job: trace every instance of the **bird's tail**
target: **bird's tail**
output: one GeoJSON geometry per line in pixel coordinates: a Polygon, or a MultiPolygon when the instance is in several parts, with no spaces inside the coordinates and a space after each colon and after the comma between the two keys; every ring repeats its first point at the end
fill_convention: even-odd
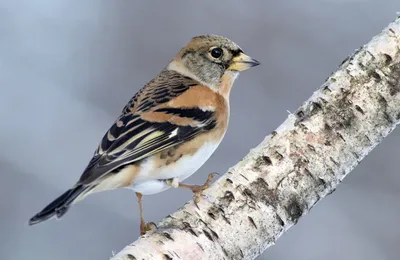
{"type": "Polygon", "coordinates": [[[61,218],[68,210],[70,205],[74,202],[82,198],[87,194],[91,187],[80,185],[75,186],[75,187],[68,190],[52,202],[41,211],[34,216],[29,220],[29,225],[37,224],[46,220],[54,216],[61,218]]]}

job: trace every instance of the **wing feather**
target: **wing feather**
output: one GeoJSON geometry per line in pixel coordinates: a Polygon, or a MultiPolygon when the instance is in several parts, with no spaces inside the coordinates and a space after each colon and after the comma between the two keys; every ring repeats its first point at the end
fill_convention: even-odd
{"type": "Polygon", "coordinates": [[[104,136],[93,156],[82,175],[78,183],[79,184],[87,185],[94,184],[100,181],[106,176],[115,172],[129,164],[135,163],[157,153],[183,143],[195,137],[200,134],[213,129],[216,124],[215,112],[211,111],[205,111],[198,108],[161,108],[151,111],[149,110],[162,103],[167,102],[180,95],[192,87],[198,85],[196,81],[172,71],[165,71],[139,91],[124,108],[121,115],[115,122],[104,136]],[[162,122],[143,119],[142,114],[147,111],[166,114],[175,118],[187,118],[191,121],[190,125],[175,124],[167,120],[162,122]]]}
{"type": "Polygon", "coordinates": [[[160,73],[160,75],[152,80],[136,93],[128,103],[122,110],[122,114],[126,114],[131,113],[148,111],[153,107],[159,104],[167,102],[176,97],[180,95],[192,87],[198,85],[198,82],[177,72],[170,70],[165,70],[160,73]]]}

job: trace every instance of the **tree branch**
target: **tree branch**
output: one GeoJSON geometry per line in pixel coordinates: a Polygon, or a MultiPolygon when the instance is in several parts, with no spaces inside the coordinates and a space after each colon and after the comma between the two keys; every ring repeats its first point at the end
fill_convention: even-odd
{"type": "Polygon", "coordinates": [[[253,259],[270,246],[314,206],[320,200],[334,191],[336,187],[351,170],[396,127],[400,120],[400,19],[398,19],[342,63],[337,72],[333,73],[321,87],[293,114],[289,115],[284,123],[208,189],[199,204],[200,210],[190,201],[176,212],[159,223],[157,231],[144,236],[122,250],[111,260],[134,259],[253,259]]]}

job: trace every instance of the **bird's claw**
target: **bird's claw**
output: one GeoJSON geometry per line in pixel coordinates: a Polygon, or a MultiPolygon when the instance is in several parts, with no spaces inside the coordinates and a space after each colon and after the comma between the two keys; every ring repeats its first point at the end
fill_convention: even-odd
{"type": "Polygon", "coordinates": [[[192,188],[192,192],[194,193],[193,198],[194,203],[197,208],[200,209],[198,205],[198,204],[200,201],[201,196],[204,191],[205,190],[210,187],[211,182],[215,176],[215,173],[210,173],[206,181],[203,185],[193,185],[192,188]]]}
{"type": "Polygon", "coordinates": [[[153,222],[147,222],[149,223],[141,222],[140,227],[140,232],[141,236],[145,235],[146,233],[150,231],[154,231],[158,229],[157,225],[153,222]]]}

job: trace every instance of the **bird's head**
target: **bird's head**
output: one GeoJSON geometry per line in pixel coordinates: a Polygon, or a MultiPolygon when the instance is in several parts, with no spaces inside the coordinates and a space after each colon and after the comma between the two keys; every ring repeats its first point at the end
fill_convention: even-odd
{"type": "Polygon", "coordinates": [[[224,37],[216,35],[200,35],[192,38],[190,42],[177,54],[170,64],[168,68],[179,72],[185,75],[193,78],[209,86],[217,86],[220,82],[223,76],[229,75],[234,80],[240,71],[246,70],[252,67],[259,65],[260,63],[251,57],[246,55],[238,45],[232,41],[224,37]]]}

